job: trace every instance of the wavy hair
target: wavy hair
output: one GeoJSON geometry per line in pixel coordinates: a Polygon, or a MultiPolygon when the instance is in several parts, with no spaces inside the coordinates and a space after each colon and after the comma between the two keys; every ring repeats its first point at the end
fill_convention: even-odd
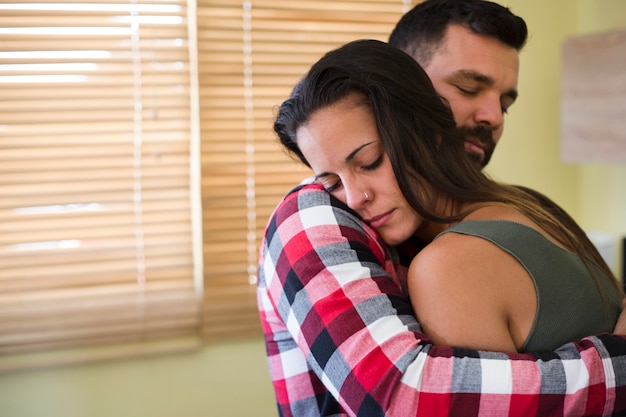
{"type": "Polygon", "coordinates": [[[525,214],[565,247],[575,252],[584,260],[602,294],[604,292],[594,272],[598,268],[612,278],[615,289],[623,293],[613,274],[587,236],[564,211],[545,209],[542,195],[533,191],[494,181],[484,174],[464,149],[462,137],[456,127],[452,113],[445,100],[438,95],[426,73],[408,54],[386,43],[374,40],[361,40],[351,42],[328,53],[318,61],[295,87],[291,95],[279,108],[274,124],[274,130],[285,149],[310,166],[298,146],[297,129],[308,122],[315,112],[332,105],[345,98],[358,97],[358,104],[368,105],[373,114],[381,141],[389,158],[400,189],[414,210],[428,220],[443,223],[461,220],[472,211],[447,216],[435,211],[435,202],[444,197],[454,203],[509,204],[525,214]]]}

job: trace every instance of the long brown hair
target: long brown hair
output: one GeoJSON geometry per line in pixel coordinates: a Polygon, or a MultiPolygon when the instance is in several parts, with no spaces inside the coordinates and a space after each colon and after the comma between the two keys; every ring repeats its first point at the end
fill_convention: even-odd
{"type": "Polygon", "coordinates": [[[469,211],[450,216],[436,213],[432,203],[441,197],[462,203],[503,203],[513,206],[528,217],[566,248],[578,254],[585,263],[604,299],[604,291],[597,278],[597,268],[609,276],[618,292],[623,293],[613,273],[582,229],[562,210],[552,203],[552,210],[543,206],[548,199],[534,191],[494,181],[482,172],[479,166],[469,158],[449,107],[437,93],[426,73],[410,56],[398,49],[383,42],[372,40],[359,40],[347,44],[328,53],[316,63],[294,89],[290,98],[281,105],[274,124],[274,129],[283,146],[308,166],[308,162],[298,147],[296,131],[318,110],[331,105],[353,93],[361,94],[372,111],[381,139],[394,171],[400,189],[411,206],[423,217],[433,222],[448,223],[463,219],[469,211]],[[425,199],[428,190],[436,192],[433,199],[425,199]]]}

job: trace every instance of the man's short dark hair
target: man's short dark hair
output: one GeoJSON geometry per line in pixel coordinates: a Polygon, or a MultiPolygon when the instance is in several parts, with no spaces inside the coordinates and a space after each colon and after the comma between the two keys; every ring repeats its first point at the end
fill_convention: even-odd
{"type": "Polygon", "coordinates": [[[496,3],[484,0],[426,0],[417,5],[400,19],[390,36],[389,43],[403,50],[419,62],[422,66],[426,66],[444,38],[447,28],[451,24],[458,24],[478,34],[494,38],[520,52],[526,41],[528,33],[525,21],[520,17],[513,14],[510,9],[496,3]]]}

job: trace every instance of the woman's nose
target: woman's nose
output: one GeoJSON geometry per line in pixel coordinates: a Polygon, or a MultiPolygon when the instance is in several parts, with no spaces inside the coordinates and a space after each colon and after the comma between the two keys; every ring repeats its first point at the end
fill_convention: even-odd
{"type": "Polygon", "coordinates": [[[371,199],[371,197],[368,193],[362,186],[358,186],[346,187],[344,183],[345,196],[346,200],[345,202],[348,206],[354,210],[358,210],[362,208],[365,203],[371,199]]]}

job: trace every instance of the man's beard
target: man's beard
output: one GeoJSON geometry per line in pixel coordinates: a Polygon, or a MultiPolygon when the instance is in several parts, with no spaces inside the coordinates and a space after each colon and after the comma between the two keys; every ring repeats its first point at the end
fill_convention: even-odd
{"type": "Polygon", "coordinates": [[[496,144],[495,140],[493,138],[493,130],[480,125],[471,127],[465,126],[458,127],[463,137],[467,138],[468,137],[475,141],[479,141],[484,150],[484,154],[483,155],[469,151],[470,157],[483,167],[487,165],[491,158],[495,148],[496,144]]]}

